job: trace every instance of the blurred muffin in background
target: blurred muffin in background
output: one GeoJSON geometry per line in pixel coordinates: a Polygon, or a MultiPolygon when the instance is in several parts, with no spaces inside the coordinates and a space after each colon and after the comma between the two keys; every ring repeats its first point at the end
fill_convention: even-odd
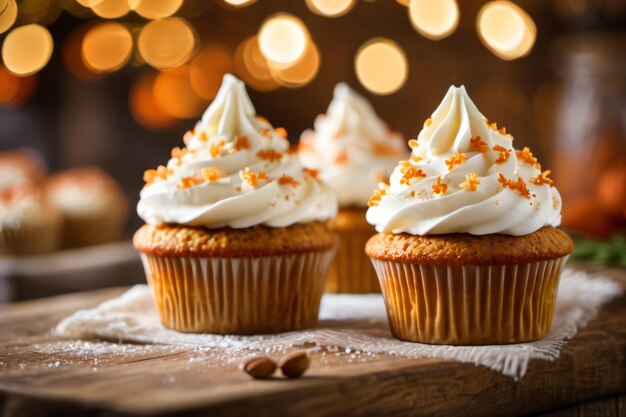
{"type": "Polygon", "coordinates": [[[111,242],[121,238],[128,211],[128,202],[117,183],[106,173],[99,168],[91,167],[83,167],[65,171],[55,175],[50,179],[47,185],[47,196],[51,204],[59,210],[63,218],[62,244],[63,248],[70,248],[93,245],[111,242]]]}
{"type": "Polygon", "coordinates": [[[42,159],[34,152],[26,148],[0,152],[0,192],[1,192],[15,185],[23,182],[40,183],[44,180],[46,173],[42,159]]]}
{"type": "Polygon", "coordinates": [[[61,218],[56,208],[46,202],[41,188],[34,183],[20,180],[14,184],[5,187],[0,193],[0,257],[7,256],[33,255],[51,252],[57,249],[59,245],[61,218]]]}

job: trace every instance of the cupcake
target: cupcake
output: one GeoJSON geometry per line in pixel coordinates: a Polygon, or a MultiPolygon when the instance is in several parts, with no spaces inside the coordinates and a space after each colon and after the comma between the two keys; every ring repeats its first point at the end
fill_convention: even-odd
{"type": "Polygon", "coordinates": [[[45,176],[45,170],[42,162],[35,153],[27,149],[18,149],[15,150],[0,152],[0,192],[1,192],[18,184],[23,183],[38,184],[42,182],[45,176]]]}
{"type": "Polygon", "coordinates": [[[216,97],[194,129],[183,137],[186,147],[173,149],[168,163],[144,174],[146,185],[141,192],[137,212],[146,223],[134,236],[134,245],[140,252],[162,325],[178,331],[229,334],[254,334],[282,332],[311,327],[316,323],[327,272],[336,248],[336,236],[325,223],[336,215],[337,205],[333,191],[322,183],[315,172],[302,167],[296,155],[290,151],[285,129],[274,129],[268,121],[257,115],[242,81],[227,74],[216,97]]]}
{"type": "Polygon", "coordinates": [[[21,181],[14,185],[6,187],[0,194],[0,257],[5,256],[35,255],[51,252],[57,249],[59,243],[60,217],[56,209],[45,201],[43,193],[39,187],[32,183],[21,181]]]}
{"type": "Polygon", "coordinates": [[[115,241],[121,238],[128,211],[128,204],[126,198],[117,184],[111,177],[99,168],[90,167],[72,169],[55,175],[50,179],[47,185],[47,196],[50,201],[60,212],[63,218],[62,244],[63,248],[71,248],[108,243],[115,241]]]}
{"type": "Polygon", "coordinates": [[[417,139],[408,141],[412,151],[410,160],[400,162],[390,177],[390,186],[381,185],[371,198],[367,219],[380,232],[367,242],[366,252],[372,260],[381,284],[392,333],[399,339],[436,344],[471,345],[516,343],[540,339],[546,335],[551,325],[560,274],[572,247],[571,239],[556,227],[560,224],[561,198],[552,181],[528,148],[514,150],[512,136],[482,115],[468,96],[464,87],[451,87],[440,105],[426,122],[417,139]]]}
{"type": "Polygon", "coordinates": [[[299,147],[299,155],[304,166],[319,171],[320,178],[331,186],[338,198],[339,210],[337,218],[329,223],[341,238],[337,255],[331,267],[326,287],[326,292],[339,293],[364,293],[381,292],[371,261],[363,254],[363,248],[368,239],[377,232],[365,221],[365,214],[369,197],[380,181],[386,181],[399,160],[408,156],[408,150],[400,135],[389,130],[385,123],[378,117],[369,103],[345,84],[341,83],[335,87],[333,99],[326,114],[318,116],[314,124],[315,130],[307,130],[302,135],[299,147]]]}

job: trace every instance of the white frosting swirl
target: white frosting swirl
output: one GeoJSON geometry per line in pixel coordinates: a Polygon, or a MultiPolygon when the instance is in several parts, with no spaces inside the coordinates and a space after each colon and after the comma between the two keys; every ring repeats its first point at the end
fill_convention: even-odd
{"type": "Polygon", "coordinates": [[[425,124],[416,142],[409,141],[413,149],[411,160],[400,164],[391,175],[389,188],[383,184],[371,200],[366,219],[380,232],[403,233],[418,235],[460,233],[479,235],[498,233],[517,236],[531,233],[546,225],[555,226],[560,225],[561,197],[556,189],[541,171],[538,163],[527,148],[517,152],[512,146],[512,137],[488,122],[468,96],[464,87],[459,88],[452,86],[439,106],[425,124]],[[444,192],[437,181],[448,188],[444,192]]]}
{"type": "Polygon", "coordinates": [[[283,137],[279,136],[267,121],[255,115],[255,110],[246,92],[244,83],[231,75],[226,75],[218,94],[193,131],[185,136],[186,149],[180,150],[175,148],[166,168],[161,166],[157,171],[146,172],[148,183],[141,192],[137,210],[140,217],[149,224],[171,223],[212,228],[226,227],[243,228],[261,224],[272,227],[284,227],[297,223],[325,220],[336,216],[337,202],[332,190],[315,178],[315,173],[303,169],[296,155],[289,152],[289,142],[283,137]]]}
{"type": "Polygon", "coordinates": [[[314,123],[315,131],[308,130],[303,133],[299,148],[299,154],[303,164],[308,167],[320,170],[320,177],[331,186],[337,195],[340,207],[358,206],[365,207],[372,190],[383,179],[388,177],[396,165],[399,159],[407,157],[408,151],[399,134],[389,130],[385,123],[376,115],[373,108],[366,100],[351,89],[344,83],[338,83],[334,90],[334,96],[326,115],[319,115],[314,123]]]}

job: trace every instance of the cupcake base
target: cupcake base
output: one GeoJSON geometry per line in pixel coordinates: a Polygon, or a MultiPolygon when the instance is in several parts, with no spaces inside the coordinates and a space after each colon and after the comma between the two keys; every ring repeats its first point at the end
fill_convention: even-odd
{"type": "Polygon", "coordinates": [[[44,254],[52,252],[58,249],[60,241],[59,218],[55,215],[51,215],[49,219],[42,222],[25,225],[21,225],[16,228],[4,226],[0,231],[0,256],[13,256],[36,255],[44,254]]]}
{"type": "Polygon", "coordinates": [[[476,345],[519,343],[543,338],[551,328],[560,275],[568,256],[556,259],[512,265],[490,266],[448,266],[409,264],[376,259],[371,259],[378,274],[385,301],[391,330],[395,337],[404,340],[431,344],[476,345]]]}
{"type": "Polygon", "coordinates": [[[113,242],[121,238],[123,231],[126,215],[126,210],[117,212],[113,211],[101,215],[95,214],[86,215],[82,216],[78,215],[65,215],[62,236],[62,246],[65,248],[75,248],[108,243],[113,242]]]}
{"type": "Polygon", "coordinates": [[[243,258],[214,258],[183,256],[165,256],[142,253],[142,258],[148,281],[151,286],[161,321],[164,326],[182,332],[196,332],[226,334],[258,334],[283,332],[312,327],[316,323],[327,271],[335,251],[334,249],[323,251],[286,255],[243,258]]]}

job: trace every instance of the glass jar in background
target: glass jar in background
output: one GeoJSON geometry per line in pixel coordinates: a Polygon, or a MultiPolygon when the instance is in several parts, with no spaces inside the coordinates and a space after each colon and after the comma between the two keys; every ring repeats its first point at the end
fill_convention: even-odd
{"type": "Polygon", "coordinates": [[[592,34],[565,38],[556,42],[554,52],[557,71],[562,79],[563,89],[557,115],[552,165],[554,173],[553,177],[563,197],[563,226],[588,235],[606,236],[618,229],[626,227],[626,35],[592,34]]]}

